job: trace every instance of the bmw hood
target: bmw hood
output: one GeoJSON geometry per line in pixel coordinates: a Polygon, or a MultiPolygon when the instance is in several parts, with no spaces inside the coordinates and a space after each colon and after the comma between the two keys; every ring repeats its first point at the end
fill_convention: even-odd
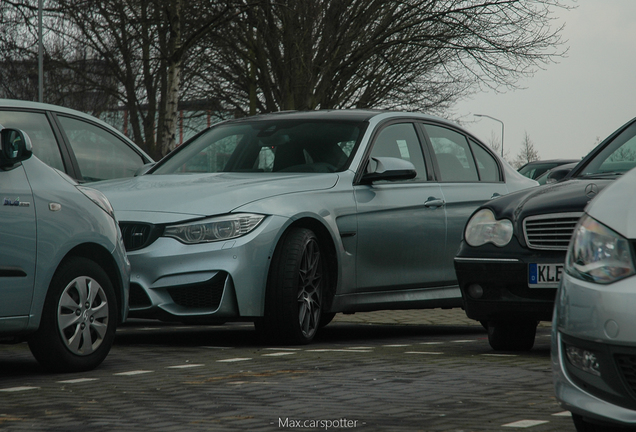
{"type": "Polygon", "coordinates": [[[605,187],[613,181],[606,178],[601,179],[585,178],[573,178],[568,180],[515,192],[489,202],[483,206],[492,209],[498,218],[509,218],[516,224],[529,216],[557,213],[582,212],[588,203],[605,187]]]}
{"type": "Polygon", "coordinates": [[[338,174],[275,173],[214,173],[216,174],[152,175],[93,183],[92,187],[104,193],[114,207],[118,221],[144,221],[152,223],[167,223],[187,219],[228,213],[239,207],[252,202],[279,195],[327,189],[334,187],[339,179],[338,174]]]}

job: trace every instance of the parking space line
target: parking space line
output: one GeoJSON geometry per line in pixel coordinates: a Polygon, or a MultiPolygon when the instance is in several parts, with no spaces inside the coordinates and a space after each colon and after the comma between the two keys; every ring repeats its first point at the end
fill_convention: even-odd
{"type": "Polygon", "coordinates": [[[264,350],[268,350],[283,351],[299,351],[302,349],[298,348],[284,348],[266,347],[268,348],[264,348],[264,350]]]}
{"type": "Polygon", "coordinates": [[[119,376],[131,376],[143,374],[152,373],[155,371],[145,370],[133,370],[135,371],[131,371],[118,373],[116,373],[112,375],[119,376]]]}
{"type": "Polygon", "coordinates": [[[217,360],[217,362],[236,362],[252,360],[252,358],[229,358],[231,359],[227,359],[217,360]]]}
{"type": "Polygon", "coordinates": [[[548,421],[542,420],[520,420],[518,421],[502,425],[502,427],[521,428],[528,428],[543,424],[549,423],[548,421]]]}
{"type": "Polygon", "coordinates": [[[309,352],[341,352],[360,353],[370,353],[374,351],[371,349],[356,349],[350,348],[348,349],[316,349],[306,350],[309,352]]]}
{"type": "Polygon", "coordinates": [[[407,351],[406,354],[421,354],[438,355],[442,355],[445,353],[441,352],[436,352],[424,351],[426,352],[418,351],[407,351]]]}
{"type": "Polygon", "coordinates": [[[0,392],[15,392],[33,390],[41,388],[39,387],[33,387],[24,386],[20,387],[14,387],[10,388],[0,389],[0,392]]]}
{"type": "Polygon", "coordinates": [[[474,342],[477,340],[457,340],[453,341],[450,342],[454,343],[467,343],[474,342]]]}
{"type": "Polygon", "coordinates": [[[419,344],[423,345],[439,345],[444,343],[442,342],[423,342],[419,344]]]}
{"type": "Polygon", "coordinates": [[[291,352],[287,351],[285,352],[280,352],[263,354],[262,356],[270,356],[274,357],[279,356],[283,356],[296,354],[296,352],[291,352]]]}
{"type": "Polygon", "coordinates": [[[569,411],[563,411],[561,412],[552,414],[552,416],[567,417],[571,416],[571,412],[569,411]]]}
{"type": "Polygon", "coordinates": [[[201,367],[205,365],[203,364],[183,364],[185,365],[181,365],[169,366],[166,368],[170,369],[183,369],[190,368],[201,367]]]}
{"type": "Polygon", "coordinates": [[[481,354],[482,356],[501,357],[516,357],[519,355],[513,354],[501,354],[491,353],[487,353],[485,354],[481,354]]]}
{"type": "Polygon", "coordinates": [[[409,344],[392,344],[388,345],[381,345],[384,347],[405,347],[412,346],[409,344]]]}
{"type": "Polygon", "coordinates": [[[98,380],[98,378],[78,378],[80,379],[75,379],[60,381],[57,382],[59,383],[70,384],[74,384],[87,382],[94,381],[98,380]]]}

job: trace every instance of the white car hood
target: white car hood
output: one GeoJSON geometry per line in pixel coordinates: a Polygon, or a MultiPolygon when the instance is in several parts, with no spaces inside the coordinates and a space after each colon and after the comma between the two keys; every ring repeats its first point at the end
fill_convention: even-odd
{"type": "Polygon", "coordinates": [[[228,213],[248,203],[279,195],[333,188],[339,179],[338,174],[277,173],[216,173],[214,174],[190,174],[148,175],[132,178],[92,183],[91,187],[102,191],[113,204],[118,221],[143,221],[153,223],[166,223],[194,218],[228,213]]]}

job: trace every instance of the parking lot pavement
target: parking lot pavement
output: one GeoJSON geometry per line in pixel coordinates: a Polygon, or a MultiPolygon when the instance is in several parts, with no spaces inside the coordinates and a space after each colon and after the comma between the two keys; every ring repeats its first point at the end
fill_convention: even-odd
{"type": "Polygon", "coordinates": [[[118,330],[116,343],[106,361],[95,371],[77,374],[43,374],[24,344],[0,347],[0,431],[275,431],[292,430],[355,431],[535,431],[574,431],[573,422],[553,398],[549,352],[549,328],[540,327],[535,348],[529,353],[494,353],[489,347],[484,329],[477,323],[466,320],[461,310],[379,312],[339,316],[321,332],[313,344],[304,346],[260,346],[250,323],[230,323],[220,326],[185,326],[163,322],[134,320],[118,330]]]}

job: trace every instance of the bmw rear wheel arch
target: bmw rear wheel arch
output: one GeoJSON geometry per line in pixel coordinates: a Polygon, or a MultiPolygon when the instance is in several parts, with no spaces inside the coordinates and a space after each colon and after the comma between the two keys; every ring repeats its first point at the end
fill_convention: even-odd
{"type": "Polygon", "coordinates": [[[328,267],[319,239],[312,230],[306,228],[292,227],[284,234],[276,248],[272,261],[268,279],[265,303],[265,316],[255,323],[260,336],[267,341],[291,344],[306,344],[311,342],[320,327],[321,316],[324,312],[326,289],[329,280],[328,267]]]}
{"type": "Polygon", "coordinates": [[[57,372],[74,372],[91,370],[98,366],[107,356],[114,341],[118,315],[116,299],[112,282],[106,272],[95,262],[89,259],[80,257],[71,257],[60,265],[51,281],[45,301],[39,328],[28,340],[29,346],[34,356],[46,370],[57,372]]]}

